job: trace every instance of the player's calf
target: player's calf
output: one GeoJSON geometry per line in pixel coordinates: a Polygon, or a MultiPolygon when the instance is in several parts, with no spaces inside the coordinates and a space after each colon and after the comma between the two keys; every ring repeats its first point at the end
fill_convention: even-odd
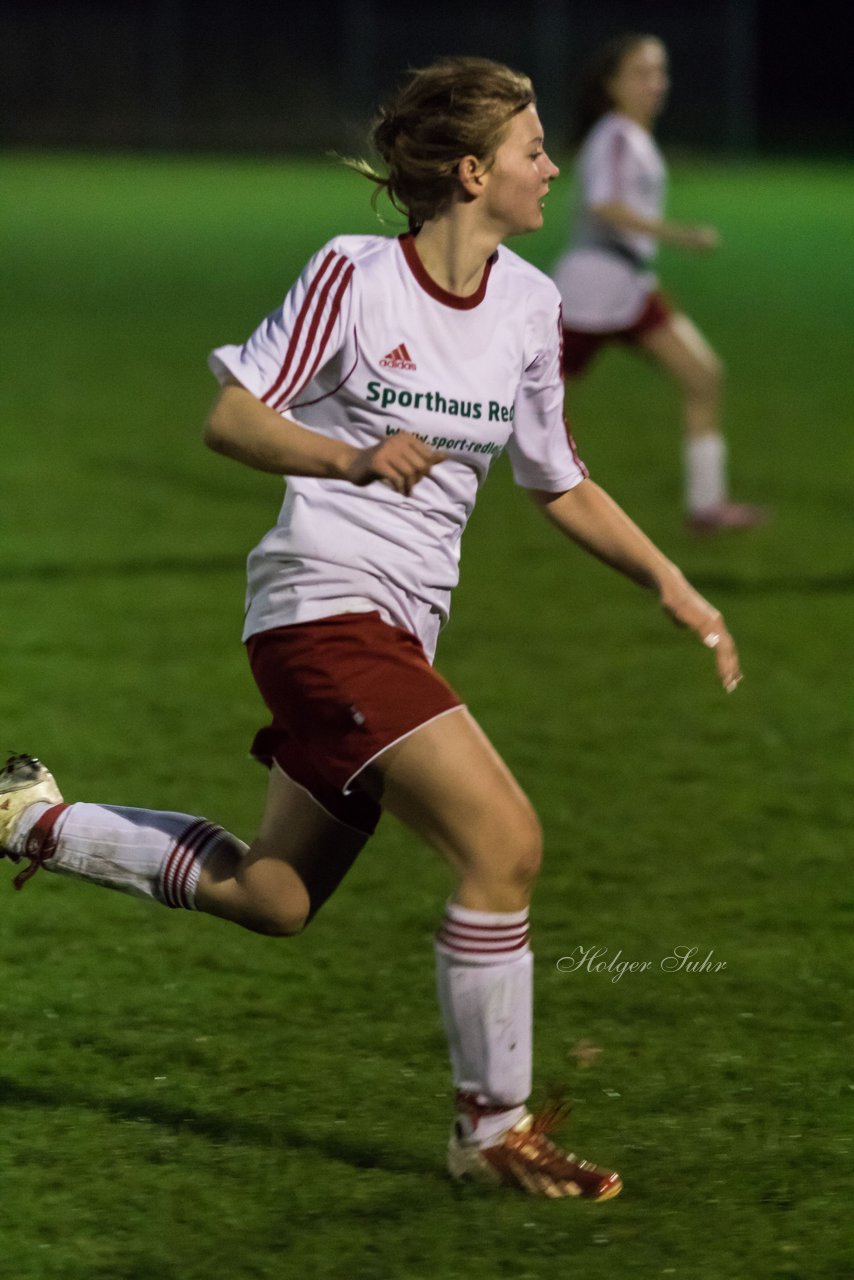
{"type": "Polygon", "coordinates": [[[271,937],[289,937],[301,934],[320,904],[314,904],[302,878],[287,861],[258,852],[257,844],[250,847],[245,855],[237,857],[227,847],[217,850],[202,870],[196,892],[196,909],[234,922],[251,931],[271,937]]]}

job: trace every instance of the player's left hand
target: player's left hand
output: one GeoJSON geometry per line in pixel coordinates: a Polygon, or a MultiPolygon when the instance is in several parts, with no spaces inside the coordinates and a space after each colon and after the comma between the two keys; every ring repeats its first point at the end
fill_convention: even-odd
{"type": "Polygon", "coordinates": [[[733,692],[742,678],[736,647],[720,612],[697,592],[680,573],[675,579],[667,581],[661,588],[660,597],[661,606],[677,625],[688,627],[696,633],[705,645],[713,651],[719,677],[724,688],[729,693],[733,692]]]}

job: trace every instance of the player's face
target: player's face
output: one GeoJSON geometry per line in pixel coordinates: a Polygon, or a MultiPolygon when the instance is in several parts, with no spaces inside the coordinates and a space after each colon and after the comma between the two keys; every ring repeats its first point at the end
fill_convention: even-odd
{"type": "Polygon", "coordinates": [[[607,88],[616,109],[645,125],[651,123],[662,109],[669,87],[669,80],[667,56],[664,46],[658,40],[649,40],[639,44],[625,55],[615,74],[607,83],[607,88]]]}
{"type": "Polygon", "coordinates": [[[519,234],[538,229],[543,223],[542,202],[549,190],[549,182],[560,173],[544,150],[543,128],[535,108],[532,104],[514,117],[504,140],[498,148],[492,165],[488,171],[483,211],[496,226],[502,237],[519,234]]]}

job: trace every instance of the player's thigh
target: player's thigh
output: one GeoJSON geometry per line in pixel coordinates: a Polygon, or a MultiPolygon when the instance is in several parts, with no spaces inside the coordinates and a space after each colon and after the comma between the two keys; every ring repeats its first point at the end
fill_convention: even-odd
{"type": "Polygon", "coordinates": [[[436,848],[464,875],[474,871],[522,881],[533,879],[540,865],[541,828],[530,801],[492,744],[467,710],[463,706],[428,723],[401,742],[387,749],[370,769],[383,806],[436,848]]]}
{"type": "Polygon", "coordinates": [[[653,357],[668,373],[688,390],[712,393],[718,389],[724,371],[720,359],[707,340],[689,317],[683,313],[673,313],[665,323],[643,333],[636,340],[637,345],[653,357]]]}
{"type": "Polygon", "coordinates": [[[297,931],[297,926],[308,921],[339,884],[369,838],[368,834],[346,825],[327,813],[309,793],[289,779],[275,763],[270,770],[264,810],[257,835],[237,868],[211,866],[203,871],[199,886],[203,904],[206,877],[212,881],[230,876],[237,881],[242,895],[280,913],[293,926],[285,931],[297,931]]]}

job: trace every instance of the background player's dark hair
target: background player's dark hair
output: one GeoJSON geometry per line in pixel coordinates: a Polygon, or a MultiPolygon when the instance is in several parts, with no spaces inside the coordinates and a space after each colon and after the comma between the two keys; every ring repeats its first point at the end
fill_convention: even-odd
{"type": "Polygon", "coordinates": [[[598,48],[584,68],[576,97],[572,133],[574,142],[580,142],[601,117],[613,108],[613,102],[607,87],[608,82],[616,75],[624,59],[640,45],[651,41],[661,43],[658,36],[642,33],[625,33],[612,38],[598,48]]]}
{"type": "Polygon", "coordinates": [[[536,101],[530,78],[490,59],[474,57],[455,57],[442,60],[426,68],[412,71],[392,102],[382,108],[372,130],[372,140],[387,170],[384,176],[363,160],[345,162],[376,184],[374,200],[383,189],[396,209],[406,215],[412,231],[445,210],[460,189],[457,169],[461,159],[470,154],[489,166],[514,116],[536,101]]]}

